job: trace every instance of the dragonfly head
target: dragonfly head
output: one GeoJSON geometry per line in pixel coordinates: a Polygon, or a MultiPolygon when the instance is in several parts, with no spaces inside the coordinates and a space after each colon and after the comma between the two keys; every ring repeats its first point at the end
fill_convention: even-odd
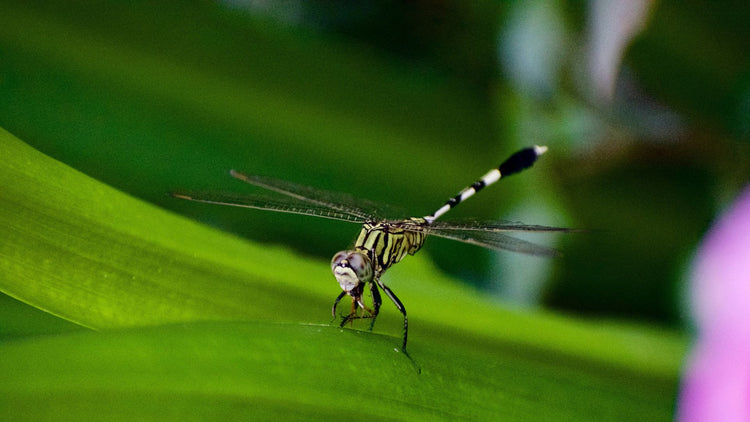
{"type": "Polygon", "coordinates": [[[339,252],[334,256],[331,262],[331,268],[333,273],[343,290],[351,295],[351,294],[362,291],[363,284],[370,282],[373,276],[372,262],[367,255],[359,251],[348,250],[339,252]]]}

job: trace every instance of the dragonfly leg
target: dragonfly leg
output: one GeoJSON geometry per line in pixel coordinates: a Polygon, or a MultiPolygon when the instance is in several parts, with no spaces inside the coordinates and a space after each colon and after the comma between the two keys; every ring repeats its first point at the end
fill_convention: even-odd
{"type": "Polygon", "coordinates": [[[334,321],[336,318],[336,310],[339,303],[344,296],[346,296],[346,292],[344,291],[342,291],[335,300],[335,301],[332,307],[332,314],[334,318],[334,321]]]}
{"type": "Polygon", "coordinates": [[[346,296],[346,292],[344,291],[342,291],[335,300],[335,301],[332,308],[332,314],[335,318],[336,314],[336,310],[339,303],[341,299],[345,296],[346,296]]]}
{"type": "Polygon", "coordinates": [[[352,308],[350,314],[344,317],[340,325],[342,327],[347,323],[352,321],[356,319],[361,319],[374,318],[377,316],[377,312],[373,310],[366,306],[362,300],[361,296],[357,297],[352,297],[352,308]],[[363,311],[362,315],[357,314],[358,307],[361,307],[363,311]]]}
{"type": "Polygon", "coordinates": [[[393,292],[393,291],[384,284],[378,279],[377,282],[378,284],[392,301],[399,310],[404,316],[404,331],[402,347],[402,351],[406,354],[406,348],[408,332],[408,323],[407,314],[404,306],[398,298],[393,292]]]}
{"type": "Polygon", "coordinates": [[[353,319],[357,318],[357,299],[353,297],[352,296],[351,309],[350,313],[344,318],[344,319],[341,324],[342,326],[348,322],[353,321],[353,319]]]}
{"type": "Polygon", "coordinates": [[[382,301],[381,296],[376,283],[370,283],[370,289],[372,294],[373,302],[373,310],[371,323],[369,329],[371,332],[373,329],[376,318],[379,313],[380,305],[381,307],[382,301]]]}

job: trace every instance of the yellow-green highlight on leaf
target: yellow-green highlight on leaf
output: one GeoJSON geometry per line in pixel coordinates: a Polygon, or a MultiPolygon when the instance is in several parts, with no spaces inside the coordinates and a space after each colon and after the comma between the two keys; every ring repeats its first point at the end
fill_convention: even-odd
{"type": "Polygon", "coordinates": [[[211,319],[261,319],[283,315],[286,319],[319,321],[320,317],[306,313],[314,299],[315,288],[295,288],[296,284],[313,277],[321,280],[327,273],[326,267],[310,261],[300,260],[287,251],[250,244],[199,226],[109,188],[35,151],[5,132],[0,132],[0,156],[5,157],[0,174],[1,195],[2,259],[0,263],[0,288],[7,294],[76,323],[97,329],[211,319]]]}

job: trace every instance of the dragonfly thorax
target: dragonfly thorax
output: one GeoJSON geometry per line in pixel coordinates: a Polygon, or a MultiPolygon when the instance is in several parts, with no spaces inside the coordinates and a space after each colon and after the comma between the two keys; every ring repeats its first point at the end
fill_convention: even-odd
{"type": "Polygon", "coordinates": [[[331,268],[334,275],[343,290],[351,295],[353,292],[361,292],[362,286],[372,281],[373,275],[373,268],[371,260],[366,254],[359,251],[350,250],[338,252],[331,261],[331,268]]]}
{"type": "Polygon", "coordinates": [[[425,228],[430,225],[422,218],[410,218],[405,220],[389,221],[369,221],[365,222],[355,243],[354,249],[368,254],[372,261],[373,268],[378,277],[395,263],[399,262],[407,255],[414,255],[422,246],[425,240],[426,234],[425,228]]]}

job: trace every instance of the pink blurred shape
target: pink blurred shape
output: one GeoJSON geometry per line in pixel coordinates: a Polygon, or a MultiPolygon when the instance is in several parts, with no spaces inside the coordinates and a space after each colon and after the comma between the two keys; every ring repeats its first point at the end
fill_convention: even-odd
{"type": "Polygon", "coordinates": [[[698,250],[692,271],[691,303],[698,330],[697,341],[691,353],[682,382],[678,411],[678,420],[687,422],[700,421],[750,421],[750,186],[748,186],[732,206],[711,229],[698,250]]]}

